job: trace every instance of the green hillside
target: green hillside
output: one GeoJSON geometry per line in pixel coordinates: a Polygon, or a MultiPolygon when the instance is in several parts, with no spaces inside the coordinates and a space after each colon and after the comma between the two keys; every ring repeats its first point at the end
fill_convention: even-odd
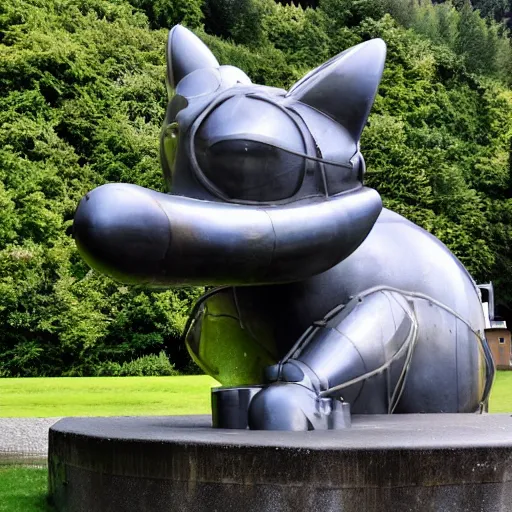
{"type": "Polygon", "coordinates": [[[512,54],[505,26],[484,18],[467,3],[432,5],[430,1],[388,0],[321,0],[313,10],[266,0],[64,0],[11,0],[0,5],[0,376],[53,376],[172,373],[172,367],[156,355],[164,350],[176,368],[183,371],[188,357],[178,340],[192,301],[202,290],[184,289],[153,292],[122,286],[89,270],[77,253],[71,235],[72,218],[80,196],[101,183],[123,181],[163,190],[158,157],[158,136],[166,105],[164,47],[168,27],[181,22],[194,30],[211,48],[221,62],[239,66],[256,82],[288,87],[312,68],[351,45],[378,36],[388,43],[388,60],[381,88],[361,144],[368,166],[367,183],[380,191],[386,205],[434,233],[453,250],[478,281],[494,280],[502,314],[509,315],[512,305],[512,190],[511,167],[512,107],[512,54]]]}

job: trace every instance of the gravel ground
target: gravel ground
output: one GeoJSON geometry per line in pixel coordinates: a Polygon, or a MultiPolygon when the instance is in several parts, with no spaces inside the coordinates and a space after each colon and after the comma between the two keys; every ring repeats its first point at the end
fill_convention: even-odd
{"type": "Polygon", "coordinates": [[[0,465],[11,464],[46,464],[48,445],[48,429],[61,418],[0,418],[0,465]]]}

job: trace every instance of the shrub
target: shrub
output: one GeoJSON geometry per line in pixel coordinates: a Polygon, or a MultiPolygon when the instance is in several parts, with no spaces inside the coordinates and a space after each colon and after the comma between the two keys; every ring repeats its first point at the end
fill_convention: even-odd
{"type": "Polygon", "coordinates": [[[108,361],[101,364],[97,369],[96,376],[170,376],[179,375],[179,373],[174,367],[163,350],[157,355],[152,354],[140,357],[134,360],[128,361],[121,364],[116,362],[108,361]]]}

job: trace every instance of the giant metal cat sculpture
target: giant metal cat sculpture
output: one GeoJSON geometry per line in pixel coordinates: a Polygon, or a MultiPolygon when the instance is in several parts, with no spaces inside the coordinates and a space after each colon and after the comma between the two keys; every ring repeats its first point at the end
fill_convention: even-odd
{"type": "Polygon", "coordinates": [[[177,25],[169,33],[166,74],[171,96],[161,136],[162,166],[172,194],[168,195],[128,184],[107,184],[92,191],[83,198],[75,215],[74,232],[79,250],[90,266],[120,281],[154,287],[182,285],[215,285],[195,306],[184,337],[192,357],[208,373],[229,388],[214,401],[214,423],[220,426],[299,430],[347,427],[346,404],[356,413],[476,412],[484,408],[495,372],[484,335],[484,317],[478,288],[467,271],[438,239],[394,212],[383,209],[378,192],[362,185],[365,166],[358,144],[381,78],[386,50],[382,40],[371,40],[343,52],[304,77],[288,91],[253,84],[239,68],[220,65],[206,46],[187,29],[177,25]]]}

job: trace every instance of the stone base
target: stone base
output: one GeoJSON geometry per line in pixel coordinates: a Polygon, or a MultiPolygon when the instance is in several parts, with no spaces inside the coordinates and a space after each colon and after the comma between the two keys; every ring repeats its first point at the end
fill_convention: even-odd
{"type": "Polygon", "coordinates": [[[49,451],[50,493],[58,512],[216,512],[282,512],[286,511],[357,512],[389,511],[476,512],[503,512],[512,510],[512,419],[510,415],[428,414],[423,415],[353,416],[352,428],[339,431],[285,432],[212,429],[210,416],[158,417],[71,418],[61,420],[50,429],[49,451]]]}

